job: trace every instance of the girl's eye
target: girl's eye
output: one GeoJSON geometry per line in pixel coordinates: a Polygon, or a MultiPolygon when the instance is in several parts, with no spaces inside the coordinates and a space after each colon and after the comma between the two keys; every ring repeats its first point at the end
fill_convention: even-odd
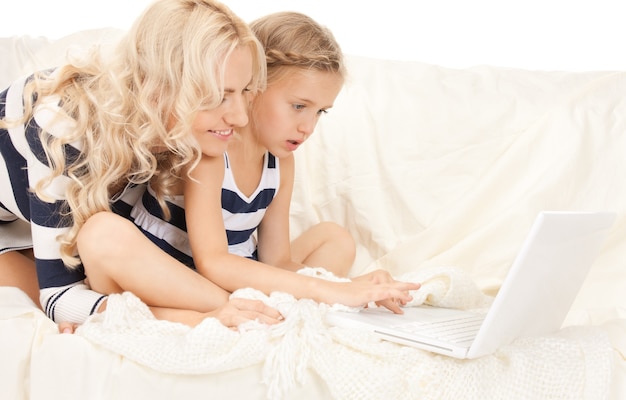
{"type": "Polygon", "coordinates": [[[328,110],[326,109],[322,109],[318,110],[317,114],[320,115],[329,113],[328,112],[328,110]]]}
{"type": "Polygon", "coordinates": [[[294,104],[293,107],[295,110],[301,110],[305,108],[305,105],[301,104],[294,104]]]}

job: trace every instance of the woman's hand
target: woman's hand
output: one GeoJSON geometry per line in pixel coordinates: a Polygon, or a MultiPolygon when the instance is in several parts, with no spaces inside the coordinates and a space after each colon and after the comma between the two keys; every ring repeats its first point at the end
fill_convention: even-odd
{"type": "Polygon", "coordinates": [[[204,316],[217,318],[223,325],[232,329],[236,329],[242,323],[256,320],[263,323],[270,324],[275,324],[281,322],[284,318],[277,310],[267,305],[261,301],[241,298],[232,298],[227,303],[215,310],[206,314],[204,316]]]}
{"type": "Polygon", "coordinates": [[[412,298],[408,291],[419,289],[421,285],[418,283],[396,281],[387,271],[381,270],[375,270],[375,271],[353,278],[351,282],[342,284],[348,286],[348,290],[344,287],[339,289],[342,293],[338,293],[342,299],[336,302],[350,306],[361,306],[366,305],[370,302],[375,302],[377,305],[385,307],[391,311],[398,314],[404,313],[400,307],[406,305],[412,298]]]}
{"type": "Polygon", "coordinates": [[[150,309],[157,319],[182,323],[192,327],[197,325],[207,318],[217,318],[222,324],[231,329],[235,329],[242,323],[255,320],[268,324],[274,324],[280,322],[285,318],[276,310],[268,306],[259,300],[255,300],[239,298],[232,298],[218,308],[208,312],[201,312],[192,310],[176,309],[150,306],[150,309]]]}

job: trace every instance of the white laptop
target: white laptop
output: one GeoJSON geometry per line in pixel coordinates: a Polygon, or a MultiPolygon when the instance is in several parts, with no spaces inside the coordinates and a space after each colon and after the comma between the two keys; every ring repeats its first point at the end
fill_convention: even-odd
{"type": "Polygon", "coordinates": [[[331,325],[370,330],[383,339],[459,358],[475,358],[492,353],[502,346],[510,343],[518,337],[548,334],[560,328],[585,278],[600,250],[616,217],[616,213],[604,212],[545,212],[539,214],[486,315],[467,311],[425,306],[403,308],[404,314],[395,314],[382,307],[366,308],[359,312],[332,311],[327,314],[327,320],[331,325]]]}

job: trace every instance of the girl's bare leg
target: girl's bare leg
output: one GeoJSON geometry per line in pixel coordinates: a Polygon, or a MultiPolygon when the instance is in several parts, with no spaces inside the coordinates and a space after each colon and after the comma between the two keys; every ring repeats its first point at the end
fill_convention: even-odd
{"type": "Polygon", "coordinates": [[[91,217],[81,229],[78,239],[78,250],[85,269],[89,284],[94,290],[104,294],[118,293],[124,291],[131,291],[149,306],[207,312],[224,305],[228,300],[229,293],[167,254],[146,238],[133,223],[113,213],[101,212],[91,217]]]}
{"type": "Polygon", "coordinates": [[[356,249],[354,240],[348,231],[342,227],[332,222],[323,222],[314,226],[305,232],[291,243],[291,252],[293,260],[311,267],[322,267],[338,276],[343,277],[347,276],[353,264],[356,253],[356,249]]]}
{"type": "Polygon", "coordinates": [[[34,259],[33,254],[31,249],[19,251],[11,251],[0,255],[0,286],[10,286],[19,288],[27,294],[36,305],[40,308],[39,293],[39,289],[34,259]]]}

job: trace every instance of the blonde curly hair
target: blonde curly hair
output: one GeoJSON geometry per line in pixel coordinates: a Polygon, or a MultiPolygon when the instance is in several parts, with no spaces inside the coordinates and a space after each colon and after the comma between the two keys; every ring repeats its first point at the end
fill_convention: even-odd
{"type": "Polygon", "coordinates": [[[32,117],[33,99],[48,96],[59,96],[62,110],[75,121],[73,131],[61,138],[42,132],[42,141],[53,173],[48,180],[35,184],[35,192],[45,200],[43,189],[55,178],[65,173],[71,180],[66,194],[72,226],[60,239],[62,259],[69,267],[80,264],[76,254],[76,238],[83,224],[98,211],[111,211],[111,199],[129,184],[142,184],[150,181],[165,215],[170,215],[163,199],[173,183],[187,175],[199,161],[201,151],[191,132],[191,125],[200,107],[216,107],[222,101],[225,60],[236,47],[247,46],[252,52],[254,77],[250,87],[254,91],[265,88],[266,66],[262,48],[247,24],[221,3],[211,0],[158,0],[148,7],[118,44],[108,60],[95,50],[84,62],[65,66],[51,77],[40,75],[27,87],[25,98],[27,119],[32,117]],[[81,143],[81,155],[66,164],[65,145],[76,142],[81,143]]]}

